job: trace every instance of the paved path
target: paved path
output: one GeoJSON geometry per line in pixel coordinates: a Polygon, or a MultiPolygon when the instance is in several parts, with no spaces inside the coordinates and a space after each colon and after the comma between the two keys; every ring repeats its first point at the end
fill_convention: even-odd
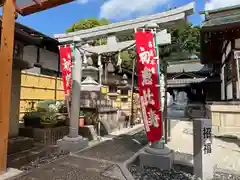
{"type": "MultiPolygon", "coordinates": [[[[122,133],[118,132],[107,137],[103,138],[104,141],[98,144],[93,143],[91,147],[81,151],[68,155],[49,164],[42,165],[38,168],[36,168],[22,176],[14,179],[15,180],[128,180],[130,172],[125,169],[124,163],[147,144],[148,142],[142,125],[138,127],[133,129],[128,132],[126,131],[124,135],[119,135],[122,133]]],[[[172,129],[177,123],[178,121],[172,120],[171,125],[172,129]]]]}
{"type": "Polygon", "coordinates": [[[52,163],[43,165],[22,176],[14,179],[17,180],[96,180],[126,180],[126,174],[123,173],[123,163],[134,154],[146,145],[147,141],[144,135],[143,129],[139,132],[134,134],[134,132],[128,134],[117,136],[110,140],[107,140],[103,142],[85,150],[75,153],[69,155],[52,163]]]}

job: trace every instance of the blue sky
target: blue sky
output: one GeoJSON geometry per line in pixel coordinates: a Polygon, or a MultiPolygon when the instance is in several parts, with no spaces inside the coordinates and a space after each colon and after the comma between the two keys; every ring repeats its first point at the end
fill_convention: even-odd
{"type": "MultiPolygon", "coordinates": [[[[175,7],[183,5],[192,1],[193,0],[80,0],[70,3],[38,13],[34,14],[24,17],[19,17],[18,21],[41,32],[51,36],[54,34],[64,33],[67,27],[71,26],[75,22],[83,18],[96,17],[105,17],[109,19],[114,22],[130,19],[144,15],[162,12],[163,11],[171,7],[175,7]],[[132,4],[127,4],[130,2],[132,4]]],[[[198,14],[200,10],[204,10],[204,0],[196,0],[196,7],[195,14],[189,17],[189,21],[198,26],[201,22],[201,18],[198,14]]],[[[215,1],[211,0],[209,1],[215,1]]]]}

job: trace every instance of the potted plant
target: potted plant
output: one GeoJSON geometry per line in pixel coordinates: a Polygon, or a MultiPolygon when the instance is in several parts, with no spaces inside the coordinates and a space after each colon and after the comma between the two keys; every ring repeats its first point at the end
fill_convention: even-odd
{"type": "Polygon", "coordinates": [[[85,115],[83,110],[80,110],[79,117],[79,127],[84,127],[85,117],[85,115]]]}

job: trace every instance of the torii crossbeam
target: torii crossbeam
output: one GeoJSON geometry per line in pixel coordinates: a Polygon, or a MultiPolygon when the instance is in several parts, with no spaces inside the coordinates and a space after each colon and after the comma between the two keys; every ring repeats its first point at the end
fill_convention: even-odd
{"type": "Polygon", "coordinates": [[[1,61],[0,74],[1,79],[0,88],[0,175],[6,171],[7,165],[7,159],[8,137],[9,130],[10,112],[11,85],[12,73],[13,49],[14,45],[14,40],[15,20],[17,13],[21,14],[23,16],[29,15],[38,12],[52,8],[61,5],[74,1],[75,0],[0,0],[0,4],[3,8],[2,15],[2,25],[1,36],[0,57],[1,61]]]}

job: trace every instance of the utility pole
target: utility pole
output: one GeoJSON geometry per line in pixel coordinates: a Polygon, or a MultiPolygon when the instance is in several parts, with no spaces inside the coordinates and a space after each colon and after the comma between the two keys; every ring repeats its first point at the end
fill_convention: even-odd
{"type": "Polygon", "coordinates": [[[14,46],[15,16],[15,10],[16,12],[15,5],[15,0],[5,0],[3,4],[2,21],[1,39],[0,54],[1,64],[0,75],[1,79],[0,88],[0,175],[4,173],[5,173],[7,166],[7,158],[8,140],[9,128],[10,114],[11,86],[12,72],[13,50],[14,46]]]}

